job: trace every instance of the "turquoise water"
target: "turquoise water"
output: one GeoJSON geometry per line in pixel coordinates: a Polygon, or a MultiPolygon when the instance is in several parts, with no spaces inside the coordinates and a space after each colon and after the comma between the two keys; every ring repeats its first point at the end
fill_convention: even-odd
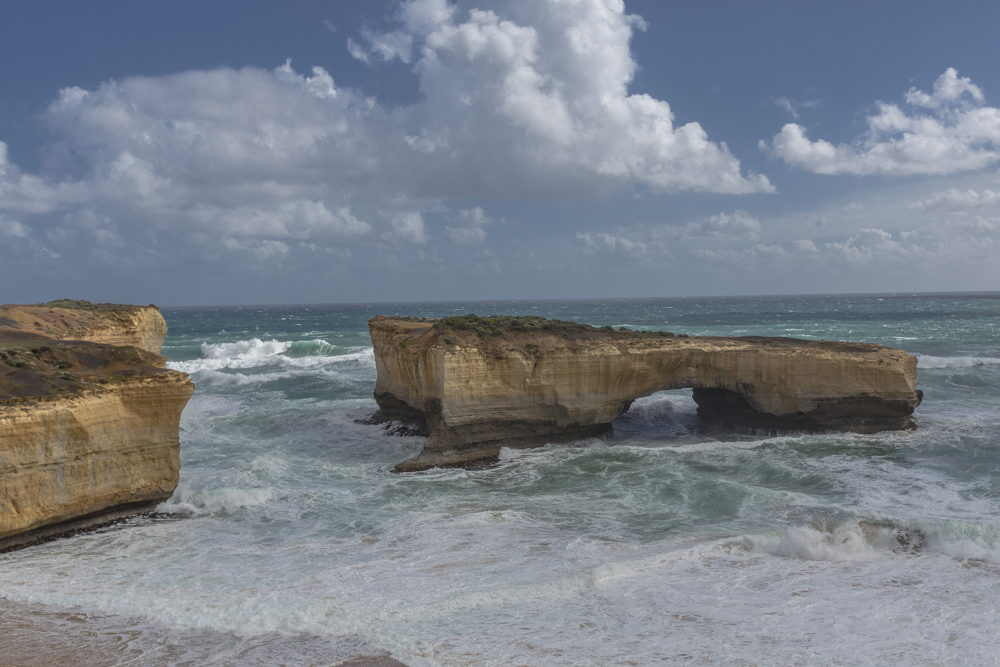
{"type": "Polygon", "coordinates": [[[1000,611],[1000,294],[666,299],[164,309],[171,331],[163,347],[172,367],[192,374],[198,388],[182,419],[182,484],[161,510],[166,517],[0,556],[0,597],[124,619],[163,645],[185,646],[186,664],[217,664],[218,646],[270,645],[266,664],[328,664],[361,652],[386,651],[410,665],[883,664],[995,664],[1000,645],[994,631],[1000,611]],[[498,467],[392,475],[392,465],[419,452],[422,440],[387,436],[380,428],[354,423],[372,412],[375,369],[365,320],[375,314],[437,316],[468,313],[533,314],[591,323],[701,335],[776,335],[882,343],[916,353],[923,399],[913,432],[752,437],[699,423],[689,391],[663,392],[639,401],[615,424],[615,437],[503,453],[498,467]]]}

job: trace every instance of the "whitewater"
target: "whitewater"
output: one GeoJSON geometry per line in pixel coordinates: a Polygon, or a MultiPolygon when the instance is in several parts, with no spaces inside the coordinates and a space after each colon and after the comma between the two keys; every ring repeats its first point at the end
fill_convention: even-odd
{"type": "Polygon", "coordinates": [[[330,665],[360,655],[390,655],[412,667],[475,665],[990,665],[1000,658],[1000,341],[1000,293],[978,294],[491,302],[163,309],[171,330],[163,348],[170,367],[190,374],[198,387],[181,420],[182,468],[179,489],[155,514],[121,526],[0,555],[0,664],[46,664],[44,654],[4,661],[3,645],[42,632],[49,645],[80,652],[74,665],[330,665]],[[924,401],[915,414],[917,430],[876,434],[742,435],[700,422],[688,389],[641,398],[614,425],[614,437],[503,452],[498,466],[394,475],[391,467],[421,450],[421,438],[398,437],[360,421],[374,411],[375,364],[365,320],[377,314],[435,316],[470,313],[539,315],[595,324],[698,335],[773,335],[880,343],[915,353],[924,401]]]}

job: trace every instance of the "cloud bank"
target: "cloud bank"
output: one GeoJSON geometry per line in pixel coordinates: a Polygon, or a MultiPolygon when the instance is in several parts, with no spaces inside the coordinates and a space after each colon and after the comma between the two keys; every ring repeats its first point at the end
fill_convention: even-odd
{"type": "MultiPolygon", "coordinates": [[[[96,257],[113,251],[164,262],[180,247],[211,258],[239,252],[262,261],[280,261],[295,253],[330,249],[391,247],[426,243],[432,234],[423,216],[451,198],[485,197],[530,200],[591,200],[624,191],[746,193],[774,191],[766,176],[745,173],[724,143],[712,142],[698,122],[676,125],[668,102],[627,91],[636,69],[628,44],[641,19],[627,15],[620,0],[514,0],[490,3],[490,10],[438,0],[411,0],[400,5],[397,30],[383,35],[366,31],[347,44],[352,54],[376,68],[395,60],[410,68],[419,82],[420,100],[394,109],[352,90],[337,87],[331,74],[319,66],[304,74],[287,62],[273,70],[224,68],[105,82],[93,90],[72,87],[61,90],[43,118],[53,132],[44,174],[25,174],[7,159],[5,143],[0,142],[0,234],[21,240],[17,253],[76,255],[88,247],[96,257]]],[[[475,246],[485,242],[489,220],[481,208],[460,212],[443,232],[455,244],[475,246]]]]}
{"type": "Polygon", "coordinates": [[[949,67],[935,82],[933,92],[928,93],[912,88],[905,94],[906,110],[895,104],[877,102],[878,113],[867,119],[868,131],[849,144],[834,144],[825,140],[810,141],[805,127],[795,123],[786,124],[770,143],[760,141],[760,148],[794,166],[819,174],[839,174],[900,176],[922,174],[940,175],[984,168],[1000,160],[1000,108],[984,106],[985,99],[982,90],[965,77],[959,77],[955,69],[949,67]]]}

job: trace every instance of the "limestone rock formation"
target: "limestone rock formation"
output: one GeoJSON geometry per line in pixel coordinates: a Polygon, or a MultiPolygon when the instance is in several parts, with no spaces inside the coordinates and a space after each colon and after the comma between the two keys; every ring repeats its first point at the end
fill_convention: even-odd
{"type": "Polygon", "coordinates": [[[0,336],[7,338],[32,339],[81,340],[116,345],[129,345],[159,354],[167,329],[166,323],[156,306],[139,306],[112,304],[95,304],[85,301],[76,301],[63,299],[33,306],[12,305],[0,306],[0,336]]]}
{"type": "Polygon", "coordinates": [[[19,547],[47,537],[97,525],[122,516],[149,510],[172,494],[179,477],[179,419],[195,387],[186,374],[165,369],[165,359],[157,354],[167,327],[156,308],[98,306],[93,309],[64,308],[45,306],[7,306],[0,308],[0,551],[19,547]],[[142,345],[121,345],[122,340],[142,345]]]}
{"type": "Polygon", "coordinates": [[[923,397],[917,386],[916,358],[900,350],[869,344],[754,337],[691,337],[662,333],[634,332],[533,318],[449,318],[438,320],[378,317],[369,321],[377,368],[375,396],[380,408],[374,419],[407,421],[425,427],[429,435],[419,456],[396,466],[399,472],[496,460],[501,447],[528,447],[602,434],[638,398],[667,389],[692,388],[701,416],[737,427],[763,430],[872,432],[913,427],[910,415],[923,397]]]}

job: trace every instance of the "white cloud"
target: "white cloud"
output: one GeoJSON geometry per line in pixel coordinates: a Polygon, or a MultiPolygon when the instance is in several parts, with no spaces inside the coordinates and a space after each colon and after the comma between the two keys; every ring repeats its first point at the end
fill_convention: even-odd
{"type": "Polygon", "coordinates": [[[812,109],[818,108],[821,104],[820,100],[816,99],[811,99],[804,101],[794,101],[787,97],[781,97],[774,100],[776,105],[784,109],[796,120],[800,117],[799,108],[812,109]]]}
{"type": "Polygon", "coordinates": [[[367,64],[371,64],[371,57],[367,50],[362,46],[355,42],[353,38],[348,38],[346,42],[346,47],[351,56],[358,60],[367,64]]]}
{"type": "Polygon", "coordinates": [[[777,247],[757,243],[762,227],[759,220],[744,210],[737,210],[732,213],[721,213],[681,225],[634,226],[620,228],[611,232],[599,232],[577,233],[574,238],[587,254],[599,258],[639,260],[653,257],[664,258],[672,255],[672,249],[686,248],[691,256],[730,262],[736,261],[744,263],[749,259],[771,251],[778,252],[777,247]],[[691,247],[704,243],[711,244],[711,248],[691,247]]]}
{"type": "MultiPolygon", "coordinates": [[[[273,70],[224,68],[108,81],[91,90],[65,87],[46,111],[45,120],[54,133],[45,176],[24,173],[8,160],[6,145],[0,142],[0,212],[72,255],[83,238],[97,239],[72,222],[74,212],[86,210],[107,218],[122,244],[160,253],[216,252],[224,239],[241,241],[224,247],[277,258],[281,253],[242,240],[283,242],[292,254],[305,247],[289,240],[330,248],[426,242],[428,236],[419,212],[433,210],[446,198],[496,197],[505,199],[590,200],[632,190],[744,193],[774,191],[765,176],[744,173],[724,143],[712,142],[698,122],[677,126],[668,102],[627,90],[637,69],[629,48],[633,30],[645,28],[641,18],[626,15],[621,0],[496,0],[486,9],[458,9],[444,0],[408,0],[399,7],[397,29],[383,34],[365,32],[348,47],[365,62],[401,61],[418,77],[421,100],[389,110],[373,99],[337,86],[331,74],[318,66],[303,75],[286,62],[273,70]]],[[[468,246],[487,242],[486,225],[457,220],[445,230],[451,241],[468,246]]]]}
{"type": "Polygon", "coordinates": [[[785,97],[782,97],[775,100],[775,103],[779,106],[783,108],[789,113],[791,114],[794,119],[798,119],[799,114],[795,107],[789,98],[785,97]]]}
{"type": "Polygon", "coordinates": [[[805,128],[795,123],[786,124],[770,143],[760,141],[760,148],[793,165],[819,174],[891,175],[946,174],[983,168],[1000,160],[1000,108],[983,106],[983,92],[967,78],[959,78],[955,70],[950,68],[934,83],[934,92],[929,94],[912,88],[904,97],[913,110],[909,114],[895,104],[878,102],[878,114],[868,117],[868,131],[850,144],[835,144],[824,140],[810,141],[805,128]]]}
{"type": "Polygon", "coordinates": [[[30,234],[30,229],[18,221],[0,215],[0,234],[11,237],[20,238],[27,238],[30,234]]]}
{"type": "Polygon", "coordinates": [[[0,141],[0,212],[31,214],[42,214],[57,210],[60,206],[77,202],[85,198],[86,188],[75,184],[63,183],[54,184],[39,176],[24,173],[9,160],[7,143],[0,141]]]}
{"type": "Polygon", "coordinates": [[[466,21],[460,22],[436,0],[414,1],[407,6],[417,18],[406,23],[422,44],[422,52],[415,65],[427,103],[428,122],[412,137],[447,136],[447,163],[463,168],[448,179],[467,189],[484,176],[481,156],[462,155],[470,140],[494,156],[492,179],[477,186],[492,194],[573,190],[577,196],[596,187],[603,192],[628,184],[644,184],[657,191],[689,190],[740,193],[774,190],[764,176],[742,176],[738,163],[725,146],[711,142],[697,122],[675,128],[669,104],[646,95],[629,95],[627,89],[636,69],[628,48],[634,22],[625,15],[622,3],[599,0],[513,2],[505,3],[520,23],[493,11],[471,10],[466,21]]]}
{"type": "Polygon", "coordinates": [[[639,258],[645,255],[647,250],[647,243],[636,241],[604,233],[577,233],[575,237],[583,246],[588,253],[596,255],[601,254],[609,254],[626,258],[639,258]]]}
{"type": "Polygon", "coordinates": [[[907,208],[919,210],[947,209],[953,211],[960,211],[980,209],[990,207],[1000,207],[1000,193],[989,189],[978,191],[971,189],[959,190],[954,187],[944,191],[938,192],[927,198],[911,203],[907,208]]]}
{"type": "Polygon", "coordinates": [[[362,38],[369,44],[367,50],[349,38],[347,42],[347,47],[352,56],[366,63],[371,63],[373,55],[379,57],[384,63],[397,58],[402,62],[407,64],[411,63],[411,55],[413,47],[413,35],[402,31],[394,31],[387,33],[374,33],[367,29],[362,29],[361,34],[362,38]]]}
{"type": "Polygon", "coordinates": [[[980,88],[974,84],[966,77],[958,78],[955,68],[949,68],[936,81],[934,85],[934,91],[931,95],[918,90],[914,87],[909,90],[905,96],[907,102],[914,105],[932,109],[937,109],[956,103],[961,103],[965,94],[969,95],[973,101],[980,103],[984,102],[984,96],[980,88]]]}
{"type": "Polygon", "coordinates": [[[722,213],[710,216],[700,221],[688,223],[678,228],[664,228],[665,234],[686,240],[708,238],[720,240],[740,239],[745,240],[756,240],[761,229],[761,224],[757,218],[742,210],[736,210],[732,214],[722,213]]]}
{"type": "Polygon", "coordinates": [[[305,239],[316,238],[321,239],[359,237],[368,234],[372,229],[369,224],[356,218],[346,206],[332,213],[322,201],[300,200],[270,207],[258,206],[240,206],[226,209],[208,206],[195,206],[192,215],[202,223],[202,229],[214,229],[229,236],[262,237],[305,239]]]}
{"type": "Polygon", "coordinates": [[[392,232],[389,236],[389,240],[394,240],[419,244],[425,243],[428,238],[425,229],[423,218],[419,212],[408,212],[395,216],[392,220],[391,224],[392,232]]]}
{"type": "Polygon", "coordinates": [[[492,222],[492,218],[486,215],[481,207],[477,207],[467,210],[461,210],[456,218],[457,225],[445,227],[447,235],[454,243],[467,246],[480,245],[486,240],[487,233],[484,227],[492,222]]]}

